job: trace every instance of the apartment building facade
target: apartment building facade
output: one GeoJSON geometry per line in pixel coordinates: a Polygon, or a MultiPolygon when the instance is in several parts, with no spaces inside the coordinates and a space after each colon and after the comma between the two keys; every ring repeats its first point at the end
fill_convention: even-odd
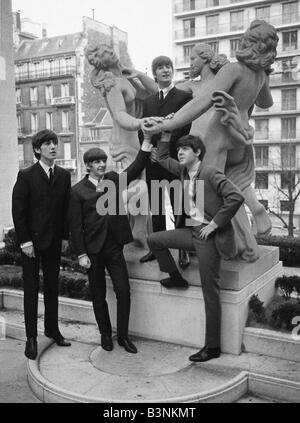
{"type": "MultiPolygon", "coordinates": [[[[235,53],[238,48],[240,38],[253,20],[262,19],[275,26],[278,32],[279,41],[276,61],[273,66],[274,71],[270,78],[270,83],[274,104],[269,110],[263,110],[255,107],[252,117],[251,123],[255,130],[254,144],[256,160],[256,173],[255,188],[259,199],[268,208],[284,217],[288,212],[289,203],[287,196],[291,178],[297,186],[300,172],[300,81],[299,69],[300,51],[299,45],[300,27],[300,1],[263,0],[173,0],[174,55],[177,79],[187,79],[189,75],[189,59],[192,47],[196,44],[202,42],[209,43],[216,52],[226,54],[230,61],[235,61],[235,53]]],[[[300,199],[295,204],[296,227],[298,225],[297,218],[300,214],[300,199]]],[[[292,194],[295,195],[297,191],[296,187],[292,194]]]]}
{"type": "Polygon", "coordinates": [[[83,18],[83,32],[53,37],[47,37],[30,40],[24,40],[16,47],[15,62],[16,96],[18,131],[18,151],[20,168],[30,166],[34,161],[34,157],[31,144],[32,137],[38,130],[51,129],[57,133],[59,140],[58,154],[56,163],[70,171],[74,183],[84,175],[83,153],[92,145],[104,148],[108,153],[109,149],[109,142],[112,126],[105,125],[105,137],[100,130],[94,131],[103,125],[97,118],[101,109],[105,108],[105,103],[98,91],[93,88],[90,82],[90,74],[91,68],[88,63],[84,52],[86,45],[91,41],[113,45],[118,54],[122,53],[122,58],[127,65],[131,63],[127,50],[127,33],[118,29],[87,18],[83,18]]]}

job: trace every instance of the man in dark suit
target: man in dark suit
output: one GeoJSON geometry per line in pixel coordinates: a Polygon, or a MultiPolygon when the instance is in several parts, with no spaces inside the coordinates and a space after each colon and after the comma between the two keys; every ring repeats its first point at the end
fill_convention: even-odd
{"type": "Polygon", "coordinates": [[[128,337],[128,330],[130,310],[130,289],[127,268],[123,253],[124,245],[133,241],[132,235],[127,215],[125,211],[123,202],[119,200],[122,190],[127,189],[128,184],[138,178],[149,158],[152,147],[149,142],[144,141],[143,145],[134,162],[121,174],[112,171],[106,173],[106,166],[107,156],[103,150],[96,148],[87,151],[84,155],[84,161],[89,172],[85,178],[72,188],[69,215],[72,241],[81,266],[87,269],[95,316],[101,336],[101,347],[107,351],[112,351],[113,347],[112,336],[112,330],[106,296],[106,288],[105,267],[109,272],[117,299],[117,339],[120,346],[124,347],[127,352],[137,354],[137,348],[128,337]]]}
{"type": "Polygon", "coordinates": [[[58,137],[53,131],[43,130],[35,135],[32,140],[33,151],[38,162],[32,166],[19,172],[12,196],[12,213],[17,238],[21,246],[24,288],[24,307],[26,334],[27,338],[25,354],[28,358],[34,360],[37,355],[37,320],[38,306],[39,272],[40,264],[42,265],[44,286],[45,321],[45,335],[54,339],[59,346],[71,346],[69,342],[65,341],[59,330],[58,323],[58,278],[60,266],[61,250],[67,249],[69,235],[67,220],[67,215],[71,184],[70,172],[54,164],[57,153],[58,137]]]}
{"type": "MultiPolygon", "coordinates": [[[[153,116],[164,117],[176,112],[183,107],[186,103],[192,99],[192,95],[175,87],[173,82],[174,68],[171,59],[165,56],[159,56],[153,60],[152,67],[152,71],[159,88],[159,92],[148,97],[143,103],[143,115],[145,118],[153,116]]],[[[151,181],[154,180],[160,181],[165,180],[171,182],[175,176],[154,162],[150,162],[146,167],[146,177],[149,193],[151,192],[151,181]]],[[[165,213],[165,208],[163,202],[164,197],[161,189],[159,193],[158,205],[159,213],[153,214],[152,221],[153,232],[157,232],[166,230],[165,213]]],[[[176,141],[183,136],[189,134],[191,123],[177,130],[173,131],[169,145],[171,158],[177,159],[176,146],[176,141]]],[[[182,268],[186,268],[189,263],[189,259],[186,252],[180,251],[179,263],[182,268]]],[[[141,264],[155,259],[155,256],[150,252],[140,259],[141,264]]],[[[158,134],[151,137],[151,141],[154,147],[154,152],[162,135],[158,134]]],[[[170,199],[174,210],[173,191],[171,191],[170,199]]]]}
{"type": "Polygon", "coordinates": [[[216,168],[209,166],[205,166],[201,163],[205,153],[205,147],[200,138],[189,135],[178,140],[177,145],[179,162],[169,157],[168,140],[171,134],[163,134],[158,151],[157,159],[159,164],[176,176],[181,179],[183,206],[184,212],[178,213],[175,230],[155,233],[151,234],[148,240],[148,245],[157,258],[161,271],[169,273],[169,278],[162,280],[161,284],[166,288],[187,288],[188,284],[181,275],[168,248],[191,250],[196,251],[205,305],[206,317],[206,340],[204,348],[189,358],[194,362],[203,362],[220,356],[220,339],[221,317],[220,290],[219,285],[221,256],[236,257],[236,248],[231,220],[244,201],[241,191],[216,168]]]}

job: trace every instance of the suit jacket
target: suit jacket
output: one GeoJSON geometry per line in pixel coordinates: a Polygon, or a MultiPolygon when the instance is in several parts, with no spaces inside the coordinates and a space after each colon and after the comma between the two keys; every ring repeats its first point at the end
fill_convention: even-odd
{"type": "Polygon", "coordinates": [[[124,212],[124,205],[119,203],[120,191],[128,186],[120,187],[121,175],[127,174],[127,185],[134,180],[138,178],[148,160],[150,153],[140,150],[134,162],[123,172],[120,175],[113,171],[109,172],[104,175],[105,182],[111,181],[112,188],[108,194],[108,188],[101,192],[97,192],[95,185],[88,180],[89,174],[72,188],[69,212],[69,219],[72,239],[75,251],[78,256],[85,254],[96,254],[100,252],[105,241],[108,229],[112,232],[116,242],[122,246],[133,241],[132,233],[127,215],[124,212]],[[97,212],[97,201],[104,195],[108,196],[110,204],[116,205],[115,209],[116,213],[102,215],[97,212]],[[119,214],[122,209],[124,214],[119,214]]]}
{"type": "MultiPolygon", "coordinates": [[[[239,188],[235,185],[219,170],[215,167],[201,164],[195,177],[200,181],[204,181],[204,216],[207,221],[214,220],[218,227],[215,240],[217,249],[222,257],[227,259],[236,257],[237,252],[231,220],[244,202],[244,198],[239,188]]],[[[168,143],[160,142],[158,150],[158,158],[159,164],[179,178],[181,179],[182,187],[182,198],[184,198],[184,181],[189,179],[188,173],[185,167],[181,166],[177,161],[169,157],[168,143]]],[[[176,219],[176,228],[184,227],[184,221],[187,216],[182,212],[176,219]]]]}
{"type": "MultiPolygon", "coordinates": [[[[179,110],[188,102],[192,99],[192,94],[174,87],[173,87],[163,101],[160,101],[158,93],[152,95],[145,99],[143,103],[143,117],[148,117],[155,116],[164,117],[172,113],[175,113],[179,110]]],[[[173,131],[169,146],[170,150],[170,156],[177,159],[176,143],[178,139],[185,135],[189,134],[191,128],[191,124],[188,125],[173,131]]],[[[161,138],[161,134],[157,134],[153,136],[151,141],[154,147],[157,147],[157,143],[161,138]]]]}
{"type": "Polygon", "coordinates": [[[63,239],[68,240],[69,236],[68,221],[67,216],[71,185],[71,176],[69,172],[55,164],[53,182],[51,186],[49,180],[44,170],[38,162],[32,166],[19,172],[13,191],[12,198],[12,213],[17,239],[20,244],[32,241],[35,249],[39,251],[46,250],[50,245],[54,239],[60,241],[63,239]]]}

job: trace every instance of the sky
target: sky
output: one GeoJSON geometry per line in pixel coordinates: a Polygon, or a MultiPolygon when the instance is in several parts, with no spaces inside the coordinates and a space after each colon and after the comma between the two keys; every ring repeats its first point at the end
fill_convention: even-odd
{"type": "Polygon", "coordinates": [[[92,17],[92,8],[94,12],[95,19],[109,25],[114,25],[128,33],[128,42],[129,52],[135,68],[144,71],[146,70],[150,71],[152,59],[157,56],[163,54],[172,57],[172,0],[53,0],[12,0],[13,11],[21,10],[21,18],[29,18],[46,26],[48,36],[52,36],[78,32],[82,31],[82,17],[87,16],[92,17]]]}

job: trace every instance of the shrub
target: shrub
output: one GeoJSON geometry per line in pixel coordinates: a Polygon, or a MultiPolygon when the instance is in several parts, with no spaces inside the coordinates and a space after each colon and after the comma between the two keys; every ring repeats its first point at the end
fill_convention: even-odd
{"type": "Polygon", "coordinates": [[[273,310],[270,321],[270,325],[276,329],[287,329],[288,331],[292,331],[293,327],[292,321],[295,316],[300,316],[300,304],[292,301],[288,301],[281,304],[274,310],[273,310]]]}
{"type": "Polygon", "coordinates": [[[249,303],[249,308],[250,312],[249,314],[249,318],[254,317],[255,321],[259,323],[264,323],[266,320],[264,304],[259,298],[258,295],[253,295],[250,300],[249,303]]]}
{"type": "Polygon", "coordinates": [[[283,263],[283,265],[288,266],[300,267],[300,238],[287,237],[281,236],[274,236],[270,235],[268,236],[257,236],[257,241],[259,245],[264,245],[275,246],[279,247],[280,253],[280,259],[283,263]]]}
{"type": "Polygon", "coordinates": [[[291,297],[292,292],[294,291],[294,287],[293,282],[289,276],[283,275],[283,276],[276,279],[275,284],[276,289],[280,288],[283,297],[286,299],[290,299],[291,297]]]}
{"type": "Polygon", "coordinates": [[[15,231],[14,229],[10,229],[12,230],[8,231],[4,238],[5,248],[6,251],[13,253],[20,253],[20,248],[18,244],[16,236],[15,231]]]}

